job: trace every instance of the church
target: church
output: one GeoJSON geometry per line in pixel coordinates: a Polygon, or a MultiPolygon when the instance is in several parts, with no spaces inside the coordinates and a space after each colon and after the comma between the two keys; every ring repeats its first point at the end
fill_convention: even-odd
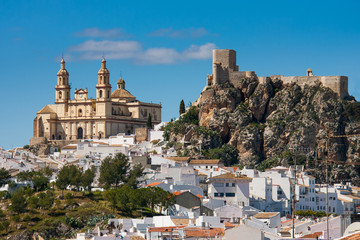
{"type": "Polygon", "coordinates": [[[110,83],[110,73],[106,66],[106,61],[103,57],[101,68],[98,72],[98,81],[96,85],[96,99],[88,98],[88,89],[75,89],[74,94],[74,99],[71,99],[70,94],[71,88],[69,82],[69,74],[65,67],[65,62],[63,58],[61,61],[61,67],[57,74],[57,84],[55,88],[55,104],[47,105],[37,112],[36,118],[34,120],[34,134],[30,141],[30,145],[42,143],[46,140],[59,140],[78,141],[81,139],[99,139],[108,137],[120,133],[133,134],[136,128],[142,127],[146,127],[148,119],[150,115],[153,124],[157,124],[161,122],[161,104],[147,103],[139,101],[130,92],[125,89],[125,82],[121,77],[117,82],[117,89],[111,93],[112,87],[110,83]]]}

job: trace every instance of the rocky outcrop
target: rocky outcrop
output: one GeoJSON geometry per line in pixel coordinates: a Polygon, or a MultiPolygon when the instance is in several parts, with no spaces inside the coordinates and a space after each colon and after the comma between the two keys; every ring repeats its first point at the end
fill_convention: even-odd
{"type": "MultiPolygon", "coordinates": [[[[332,149],[329,153],[329,159],[333,162],[334,176],[341,177],[356,177],[359,173],[359,167],[341,163],[349,163],[358,161],[360,157],[360,148],[357,137],[330,137],[340,135],[360,133],[360,106],[354,99],[340,100],[332,90],[323,86],[319,81],[315,84],[299,86],[295,83],[285,84],[280,80],[272,80],[268,78],[259,80],[254,76],[253,78],[245,78],[234,84],[226,83],[205,88],[196,103],[199,113],[198,127],[203,127],[218,134],[221,138],[221,144],[230,144],[236,147],[239,153],[240,163],[254,165],[259,164],[263,161],[272,158],[278,158],[278,164],[287,164],[291,159],[287,153],[294,152],[294,146],[298,154],[303,156],[303,162],[310,170],[321,166],[321,159],[325,158],[324,148],[332,149]],[[339,169],[338,165],[343,165],[339,169]]],[[[186,136],[187,148],[203,149],[205,140],[203,134],[194,134],[197,127],[193,126],[194,130],[186,136]]],[[[172,139],[180,140],[184,138],[181,133],[172,133],[172,139]]]]}

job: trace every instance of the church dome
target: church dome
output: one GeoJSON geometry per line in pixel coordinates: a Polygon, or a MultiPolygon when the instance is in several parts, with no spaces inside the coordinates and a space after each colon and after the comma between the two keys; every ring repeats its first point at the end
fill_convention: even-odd
{"type": "Polygon", "coordinates": [[[125,82],[121,77],[117,82],[117,84],[120,84],[125,83],[125,82]]]}
{"type": "Polygon", "coordinates": [[[115,90],[111,95],[111,98],[126,99],[130,100],[134,100],[137,98],[134,96],[128,91],[124,89],[119,89],[115,90]]]}
{"type": "Polygon", "coordinates": [[[65,68],[65,62],[63,58],[61,61],[61,67],[57,74],[57,76],[69,75],[67,70],[65,68]]]}
{"type": "Polygon", "coordinates": [[[102,74],[109,73],[109,71],[106,67],[106,61],[104,57],[102,60],[102,66],[98,72],[98,74],[102,74]]]}

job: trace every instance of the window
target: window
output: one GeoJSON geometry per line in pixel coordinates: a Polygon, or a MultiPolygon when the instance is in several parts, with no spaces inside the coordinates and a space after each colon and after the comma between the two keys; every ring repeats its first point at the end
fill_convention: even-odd
{"type": "Polygon", "coordinates": [[[78,117],[82,117],[82,109],[79,109],[78,112],[78,117]]]}
{"type": "Polygon", "coordinates": [[[228,187],[229,187],[229,183],[226,183],[225,186],[228,187]]]}
{"type": "Polygon", "coordinates": [[[226,193],[225,196],[228,197],[235,197],[235,193],[226,193]]]}
{"type": "Polygon", "coordinates": [[[224,195],[224,193],[214,193],[214,197],[223,197],[224,195]]]}
{"type": "Polygon", "coordinates": [[[99,98],[102,98],[103,94],[102,90],[100,90],[99,93],[99,98]]]}
{"type": "Polygon", "coordinates": [[[232,183],[232,187],[235,187],[235,183],[232,183]]]}

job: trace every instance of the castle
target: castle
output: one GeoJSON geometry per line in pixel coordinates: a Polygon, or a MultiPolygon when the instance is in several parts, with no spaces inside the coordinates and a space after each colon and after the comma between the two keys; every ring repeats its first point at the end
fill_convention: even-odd
{"type": "Polygon", "coordinates": [[[55,104],[47,105],[38,112],[34,120],[34,134],[30,141],[30,145],[43,143],[45,139],[56,141],[77,141],[80,139],[99,139],[122,133],[133,134],[138,127],[146,127],[149,114],[151,117],[153,125],[161,122],[161,104],[145,103],[138,100],[130,92],[125,89],[125,82],[121,77],[117,83],[117,89],[111,93],[110,73],[106,66],[106,60],[102,59],[102,65],[98,73],[98,82],[96,86],[96,99],[88,98],[88,89],[75,89],[74,95],[74,99],[69,98],[71,89],[69,82],[69,74],[65,67],[65,62],[62,58],[61,67],[57,74],[57,84],[55,88],[55,104]]]}
{"type": "Polygon", "coordinates": [[[272,75],[268,77],[257,77],[254,71],[240,71],[236,63],[236,53],[234,50],[226,49],[217,49],[213,51],[213,73],[207,76],[207,86],[212,86],[229,82],[236,87],[239,85],[241,79],[246,78],[253,78],[257,79],[260,83],[264,82],[268,79],[273,80],[282,80],[283,84],[287,84],[296,83],[301,86],[308,85],[313,85],[317,83],[317,82],[321,82],[324,87],[327,87],[334,91],[338,96],[341,99],[348,96],[348,76],[314,76],[312,70],[308,68],[306,76],[290,76],[286,77],[282,75],[272,75]]]}

